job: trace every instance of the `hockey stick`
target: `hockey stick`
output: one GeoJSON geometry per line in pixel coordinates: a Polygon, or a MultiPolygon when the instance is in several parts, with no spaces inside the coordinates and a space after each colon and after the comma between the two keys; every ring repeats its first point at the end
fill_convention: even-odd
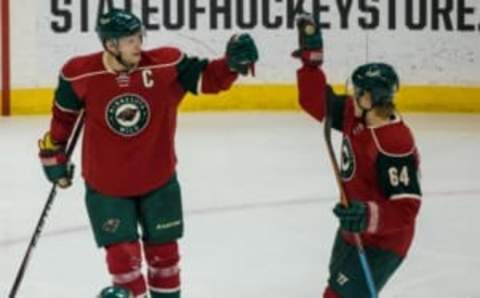
{"type": "MultiPolygon", "coordinates": [[[[22,262],[18,270],[15,280],[8,297],[11,298],[15,298],[19,287],[21,283],[33,250],[35,248],[44,226],[47,217],[57,193],[57,185],[53,183],[48,197],[33,234],[31,238],[25,254],[23,258],[22,262]]],[[[66,150],[67,164],[70,160],[73,152],[75,148],[81,131],[83,126],[84,118],[84,111],[82,110],[79,116],[73,131],[73,134],[70,140],[66,150]]]]}
{"type": "MultiPolygon", "coordinates": [[[[348,207],[348,202],[343,186],[340,176],[340,172],[338,163],[335,156],[331,139],[332,120],[329,113],[330,109],[330,104],[327,96],[325,100],[325,111],[324,136],[325,140],[330,161],[331,161],[338,188],[340,192],[340,202],[344,207],[348,207]]],[[[370,298],[377,298],[377,294],[371,271],[370,267],[369,267],[365,251],[359,234],[355,233],[353,235],[359,258],[361,266],[365,276],[367,284],[368,289],[370,293],[370,298]]]]}

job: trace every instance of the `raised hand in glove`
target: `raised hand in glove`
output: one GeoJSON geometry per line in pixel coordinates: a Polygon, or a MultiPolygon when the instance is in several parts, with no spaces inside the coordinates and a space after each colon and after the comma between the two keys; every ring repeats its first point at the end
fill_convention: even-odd
{"type": "Polygon", "coordinates": [[[296,26],[298,31],[299,43],[299,48],[292,53],[293,57],[301,59],[305,64],[313,66],[320,66],[323,62],[323,40],[321,31],[319,25],[316,21],[311,14],[305,13],[298,16],[296,22],[296,26]]]}
{"type": "Polygon", "coordinates": [[[46,133],[43,138],[38,141],[39,151],[39,156],[45,173],[47,177],[50,182],[55,183],[62,188],[66,188],[70,186],[73,175],[73,164],[67,164],[67,158],[65,154],[65,146],[61,144],[57,144],[51,137],[49,133],[46,133]]]}
{"type": "Polygon", "coordinates": [[[236,34],[232,36],[227,44],[226,55],[226,60],[229,68],[233,71],[241,74],[242,75],[247,75],[251,71],[254,76],[254,65],[258,60],[258,51],[254,41],[249,34],[236,34]]]}
{"type": "Polygon", "coordinates": [[[354,233],[360,233],[365,231],[367,227],[368,219],[368,208],[366,204],[360,201],[351,201],[348,207],[345,207],[339,203],[337,204],[333,210],[333,213],[336,215],[340,222],[340,227],[342,230],[354,233]]]}

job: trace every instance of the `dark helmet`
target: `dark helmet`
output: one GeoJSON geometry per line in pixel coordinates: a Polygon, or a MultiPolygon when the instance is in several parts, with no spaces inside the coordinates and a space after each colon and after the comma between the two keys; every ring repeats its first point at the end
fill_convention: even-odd
{"type": "Polygon", "coordinates": [[[352,81],[357,94],[362,94],[366,91],[371,92],[373,104],[375,106],[382,105],[393,102],[394,93],[399,89],[399,78],[393,67],[384,63],[369,63],[360,66],[352,73],[352,81]]]}
{"type": "Polygon", "coordinates": [[[111,9],[109,12],[100,16],[97,21],[96,31],[101,41],[104,42],[110,39],[117,39],[123,37],[132,35],[143,30],[143,26],[141,21],[138,17],[131,13],[125,10],[117,9],[111,9]]]}
{"type": "Polygon", "coordinates": [[[111,286],[102,290],[100,294],[99,293],[98,298],[132,298],[133,296],[130,291],[126,290],[126,289],[115,286],[111,286]]]}

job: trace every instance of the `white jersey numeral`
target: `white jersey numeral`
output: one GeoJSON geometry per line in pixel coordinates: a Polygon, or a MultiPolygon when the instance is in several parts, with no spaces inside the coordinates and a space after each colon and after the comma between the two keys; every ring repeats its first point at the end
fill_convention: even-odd
{"type": "Polygon", "coordinates": [[[146,88],[150,88],[154,86],[153,74],[151,70],[149,69],[147,69],[142,72],[142,76],[144,85],[146,88]]]}
{"type": "Polygon", "coordinates": [[[400,170],[396,167],[390,167],[388,171],[391,185],[395,187],[399,186],[400,184],[401,183],[407,187],[410,183],[410,179],[407,166],[403,166],[400,170]]]}

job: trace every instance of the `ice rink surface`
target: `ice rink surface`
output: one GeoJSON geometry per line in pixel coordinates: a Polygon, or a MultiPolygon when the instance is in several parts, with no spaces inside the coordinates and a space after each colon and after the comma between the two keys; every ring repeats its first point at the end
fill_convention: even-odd
{"type": "MultiPolygon", "coordinates": [[[[186,227],[186,234],[181,242],[183,298],[320,298],[327,278],[327,266],[336,225],[331,209],[338,197],[323,141],[321,125],[301,113],[201,113],[180,115],[177,137],[178,172],[183,191],[186,227]]],[[[407,114],[406,118],[415,132],[422,159],[423,204],[418,220],[417,234],[408,258],[380,295],[385,298],[480,298],[480,182],[480,115],[435,115],[407,114]]],[[[75,186],[68,190],[59,192],[17,297],[22,298],[79,298],[94,297],[100,289],[109,284],[103,252],[95,247],[83,200],[83,184],[77,167],[75,186]]],[[[48,117],[0,118],[0,297],[6,297],[50,188],[44,177],[37,158],[37,140],[48,127],[48,117]]],[[[78,150],[74,160],[79,164],[78,150]]]]}

